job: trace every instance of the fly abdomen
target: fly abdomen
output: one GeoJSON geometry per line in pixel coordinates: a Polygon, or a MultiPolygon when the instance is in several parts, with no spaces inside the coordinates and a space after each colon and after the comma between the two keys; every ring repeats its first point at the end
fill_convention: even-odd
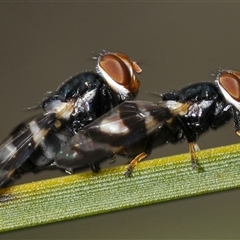
{"type": "Polygon", "coordinates": [[[13,175],[23,163],[27,161],[34,151],[43,140],[48,133],[55,121],[55,114],[45,114],[47,115],[42,115],[35,118],[25,124],[20,124],[12,133],[7,139],[7,140],[2,143],[0,147],[0,186],[4,185],[4,184],[10,180],[13,175]]]}
{"type": "Polygon", "coordinates": [[[114,152],[112,148],[108,144],[96,141],[95,141],[90,137],[89,137],[87,132],[83,130],[78,134],[77,134],[71,138],[71,139],[65,146],[62,150],[60,150],[55,159],[55,164],[59,167],[65,169],[74,169],[90,165],[95,162],[101,162],[102,161],[106,159],[110,158],[114,156],[114,152]],[[96,155],[97,157],[97,161],[96,160],[96,155]]]}

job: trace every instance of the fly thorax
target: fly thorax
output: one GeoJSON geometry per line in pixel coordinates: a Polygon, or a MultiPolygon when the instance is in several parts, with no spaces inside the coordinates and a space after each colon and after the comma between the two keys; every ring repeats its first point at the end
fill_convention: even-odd
{"type": "Polygon", "coordinates": [[[93,89],[88,91],[81,97],[77,98],[77,99],[74,105],[74,113],[73,111],[72,116],[76,116],[80,113],[84,113],[85,114],[91,111],[91,105],[92,105],[94,100],[97,93],[97,89],[93,89]]]}
{"type": "Polygon", "coordinates": [[[187,115],[188,116],[194,117],[201,118],[205,110],[207,109],[212,105],[213,101],[214,100],[202,100],[204,101],[196,102],[195,102],[189,106],[188,110],[187,115]]]}

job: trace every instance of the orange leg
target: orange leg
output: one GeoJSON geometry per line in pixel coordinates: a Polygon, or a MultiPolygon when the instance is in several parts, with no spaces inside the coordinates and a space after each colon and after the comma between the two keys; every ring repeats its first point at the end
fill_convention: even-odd
{"type": "Polygon", "coordinates": [[[194,169],[198,169],[199,167],[199,166],[196,160],[196,151],[199,151],[200,149],[197,144],[196,142],[190,142],[188,143],[189,145],[189,150],[191,158],[192,168],[194,169]]]}
{"type": "Polygon", "coordinates": [[[147,153],[143,152],[141,153],[134,158],[130,163],[127,168],[126,172],[124,173],[125,177],[130,177],[131,174],[133,170],[138,163],[139,162],[144,158],[147,157],[147,153]]]}

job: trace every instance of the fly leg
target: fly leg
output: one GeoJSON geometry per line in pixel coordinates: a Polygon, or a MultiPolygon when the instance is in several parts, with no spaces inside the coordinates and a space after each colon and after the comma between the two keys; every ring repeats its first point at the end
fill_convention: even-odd
{"type": "Polygon", "coordinates": [[[186,125],[184,121],[179,117],[178,118],[178,122],[180,127],[181,125],[181,128],[188,142],[190,157],[191,162],[193,170],[194,169],[200,170],[201,168],[197,162],[197,158],[195,153],[200,150],[200,149],[197,143],[196,142],[197,138],[197,134],[186,125]]]}
{"type": "Polygon", "coordinates": [[[154,134],[150,138],[145,148],[145,151],[142,152],[135,157],[130,163],[127,168],[126,172],[124,173],[125,177],[130,177],[133,171],[133,170],[138,163],[143,159],[147,157],[151,152],[156,139],[158,139],[157,138],[162,130],[162,128],[158,128],[154,134]]]}
{"type": "Polygon", "coordinates": [[[200,149],[196,142],[188,142],[189,147],[189,151],[191,159],[192,168],[195,169],[199,169],[199,166],[196,160],[196,151],[199,151],[200,149]]]}
{"type": "Polygon", "coordinates": [[[116,160],[116,155],[113,155],[109,160],[110,165],[111,164],[115,162],[116,160]]]}
{"type": "Polygon", "coordinates": [[[141,152],[143,153],[138,154],[130,163],[127,168],[126,172],[124,173],[125,177],[130,177],[130,176],[133,171],[133,170],[138,163],[139,162],[144,158],[147,157],[147,153],[145,152],[141,152]]]}
{"type": "Polygon", "coordinates": [[[235,131],[238,136],[240,136],[240,128],[239,124],[240,118],[239,113],[233,109],[233,119],[235,131]]]}
{"type": "Polygon", "coordinates": [[[91,169],[93,173],[95,173],[99,172],[101,168],[100,169],[100,165],[99,162],[95,162],[95,163],[90,164],[91,169]]]}

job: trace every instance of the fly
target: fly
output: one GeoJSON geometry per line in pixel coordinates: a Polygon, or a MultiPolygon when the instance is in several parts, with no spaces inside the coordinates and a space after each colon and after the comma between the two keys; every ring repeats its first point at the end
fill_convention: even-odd
{"type": "Polygon", "coordinates": [[[138,64],[123,53],[105,52],[96,57],[97,61],[96,72],[90,71],[86,71],[75,75],[66,80],[55,91],[48,94],[41,103],[44,113],[25,122],[16,127],[6,140],[4,140],[0,146],[0,187],[5,186],[16,174],[20,174],[29,171],[35,171],[51,167],[55,167],[53,160],[58,151],[63,148],[66,142],[87,125],[124,101],[132,100],[136,97],[140,83],[134,74],[142,71],[138,64]]]}
{"type": "Polygon", "coordinates": [[[229,70],[222,70],[216,77],[215,82],[203,82],[191,84],[176,91],[170,91],[162,95],[162,99],[165,101],[173,100],[182,103],[191,103],[191,106],[186,114],[179,114],[175,120],[174,118],[174,124],[183,132],[184,136],[188,142],[192,165],[193,168],[199,168],[196,158],[196,152],[200,149],[197,144],[197,139],[209,129],[216,129],[227,123],[231,119],[233,119],[234,127],[236,134],[240,135],[239,121],[240,105],[240,72],[229,70]]]}

